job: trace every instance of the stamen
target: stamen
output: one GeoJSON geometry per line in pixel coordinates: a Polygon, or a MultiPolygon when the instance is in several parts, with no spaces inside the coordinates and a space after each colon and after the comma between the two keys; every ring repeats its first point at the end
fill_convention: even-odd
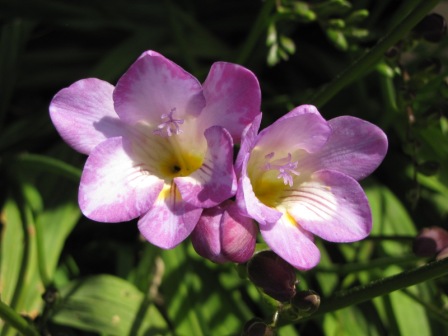
{"type": "Polygon", "coordinates": [[[274,151],[264,156],[268,161],[263,168],[266,170],[279,170],[278,179],[282,178],[285,185],[293,186],[293,178],[292,173],[297,176],[301,174],[295,170],[298,165],[298,161],[292,162],[291,163],[292,157],[291,153],[288,153],[287,157],[271,161],[270,161],[275,155],[274,151]]]}
{"type": "Polygon", "coordinates": [[[172,108],[170,112],[161,116],[161,119],[168,119],[168,120],[158,125],[156,130],[153,131],[153,133],[161,136],[164,137],[168,136],[169,137],[173,135],[174,134],[179,134],[183,132],[180,128],[179,124],[180,125],[184,123],[184,119],[174,119],[173,114],[176,110],[176,108],[172,108]]]}

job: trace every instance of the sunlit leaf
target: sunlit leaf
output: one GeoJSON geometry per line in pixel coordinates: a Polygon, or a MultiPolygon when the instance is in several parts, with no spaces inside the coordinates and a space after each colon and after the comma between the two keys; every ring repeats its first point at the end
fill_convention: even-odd
{"type": "Polygon", "coordinates": [[[54,308],[52,320],[56,323],[81,329],[111,335],[140,335],[157,334],[170,335],[168,327],[162,316],[153,303],[147,300],[144,294],[127,281],[110,275],[100,275],[74,281],[60,290],[61,299],[54,308]]]}

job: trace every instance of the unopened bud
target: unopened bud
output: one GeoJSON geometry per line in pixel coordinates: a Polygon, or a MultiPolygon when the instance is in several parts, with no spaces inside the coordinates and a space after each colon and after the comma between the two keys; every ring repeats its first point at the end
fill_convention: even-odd
{"type": "Polygon", "coordinates": [[[437,260],[441,260],[447,257],[448,257],[448,247],[446,247],[443,249],[437,254],[436,259],[437,260]]]}
{"type": "Polygon", "coordinates": [[[257,228],[254,222],[251,218],[245,217],[239,214],[236,204],[229,200],[218,206],[204,210],[198,223],[191,235],[192,244],[198,254],[217,263],[231,262],[240,263],[244,263],[252,256],[255,249],[257,228]]]}
{"type": "Polygon", "coordinates": [[[242,334],[242,336],[275,336],[275,333],[274,328],[268,325],[260,319],[256,318],[255,318],[245,323],[242,334]]]}
{"type": "Polygon", "coordinates": [[[291,301],[293,308],[299,316],[310,315],[317,311],[320,305],[320,297],[315,291],[311,290],[298,291],[291,301]]]}
{"type": "Polygon", "coordinates": [[[421,37],[430,42],[434,42],[435,43],[440,42],[443,37],[446,33],[447,25],[446,21],[444,17],[435,13],[433,13],[428,15],[424,18],[415,26],[413,30],[415,34],[419,37],[421,37]]]}
{"type": "Polygon", "coordinates": [[[448,231],[445,230],[439,227],[434,226],[429,228],[424,228],[419,234],[414,241],[413,248],[414,253],[418,256],[425,257],[432,257],[448,247],[448,231]]]}
{"type": "Polygon", "coordinates": [[[294,267],[289,264],[272,251],[261,251],[253,256],[253,258],[248,263],[247,267],[249,279],[257,286],[261,288],[264,293],[281,302],[287,302],[295,295],[296,291],[295,286],[297,281],[294,267]]]}

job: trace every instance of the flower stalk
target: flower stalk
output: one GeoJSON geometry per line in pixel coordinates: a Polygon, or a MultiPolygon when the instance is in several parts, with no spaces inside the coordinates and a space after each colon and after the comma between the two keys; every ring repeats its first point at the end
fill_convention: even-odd
{"type": "MultiPolygon", "coordinates": [[[[314,314],[300,320],[300,322],[312,318],[323,315],[327,313],[358,304],[390,293],[394,291],[412,286],[417,284],[435,279],[444,276],[448,274],[448,258],[438,261],[434,261],[420,267],[405,271],[396,275],[377,280],[365,285],[355,287],[344,291],[340,291],[330,298],[322,298],[321,304],[319,310],[314,314]]],[[[283,321],[283,325],[288,323],[288,321],[283,321]]]]}
{"type": "Polygon", "coordinates": [[[0,318],[6,323],[10,325],[20,332],[26,336],[38,336],[39,334],[35,328],[29,322],[10,307],[0,300],[0,318]]]}
{"type": "Polygon", "coordinates": [[[380,60],[388,48],[392,46],[397,42],[408,32],[419,23],[419,22],[440,0],[429,0],[422,2],[412,11],[393,29],[387,34],[369,51],[364,54],[357,60],[339,74],[333,81],[328,84],[323,86],[310,100],[310,104],[316,105],[317,107],[321,107],[334,97],[338,92],[373,68],[373,65],[380,60]]]}

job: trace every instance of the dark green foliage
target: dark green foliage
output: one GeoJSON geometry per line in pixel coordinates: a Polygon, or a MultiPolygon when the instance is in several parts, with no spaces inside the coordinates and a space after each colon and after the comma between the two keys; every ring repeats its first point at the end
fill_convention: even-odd
{"type": "MultiPolygon", "coordinates": [[[[425,264],[428,260],[415,257],[412,252],[413,240],[421,229],[432,226],[448,227],[448,69],[445,12],[435,9],[438,14],[415,29],[400,26],[411,13],[419,23],[438,1],[315,0],[311,1],[277,0],[254,1],[118,0],[0,0],[0,199],[2,207],[0,233],[0,300],[27,318],[44,335],[240,335],[245,324],[255,316],[261,318],[253,332],[263,329],[279,335],[440,335],[448,333],[447,282],[444,278],[434,279],[336,311],[330,309],[326,314],[307,317],[299,323],[286,313],[290,307],[265,296],[232,265],[216,265],[197,256],[188,241],[169,251],[162,251],[141,240],[135,221],[113,225],[95,223],[81,216],[77,203],[77,187],[85,158],[65,145],[50,122],[48,108],[51,98],[61,89],[82,78],[95,77],[114,83],[144,50],[157,50],[203,81],[213,61],[227,61],[243,64],[258,76],[262,90],[263,127],[300,104],[316,102],[326,119],[342,115],[352,115],[375,123],[388,134],[389,152],[381,167],[363,183],[375,217],[372,235],[361,243],[337,245],[319,242],[323,258],[316,269],[296,275],[300,281],[294,291],[314,290],[321,296],[321,309],[328,298],[345,291],[425,264]],[[380,40],[387,49],[370,59],[380,40]],[[382,38],[396,32],[396,39],[387,46],[382,38]]],[[[0,336],[16,335],[12,325],[0,320],[0,336]]]]}

